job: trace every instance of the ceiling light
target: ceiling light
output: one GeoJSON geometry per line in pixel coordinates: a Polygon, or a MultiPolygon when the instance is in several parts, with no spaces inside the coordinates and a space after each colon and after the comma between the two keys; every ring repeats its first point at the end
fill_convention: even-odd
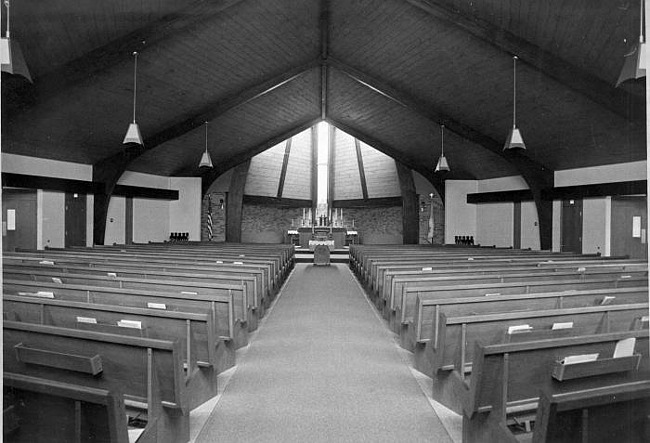
{"type": "Polygon", "coordinates": [[[134,60],[134,75],[133,98],[133,122],[129,126],[126,135],[122,144],[135,143],[143,146],[143,142],[139,127],[136,122],[136,108],[137,86],[137,62],[138,52],[133,52],[134,60]]]}
{"type": "Polygon", "coordinates": [[[213,168],[213,166],[210,155],[208,151],[208,123],[206,120],[205,125],[205,151],[202,156],[199,164],[199,168],[213,168]]]}
{"type": "Polygon", "coordinates": [[[25,77],[28,81],[32,82],[32,79],[20,48],[17,41],[10,39],[10,4],[9,0],[3,0],[7,10],[7,23],[5,37],[0,39],[0,51],[1,71],[11,74],[18,75],[25,77]]]}
{"type": "Polygon", "coordinates": [[[450,170],[447,160],[444,155],[444,125],[441,125],[441,155],[438,161],[434,172],[449,172],[450,170]]]}
{"type": "Polygon", "coordinates": [[[519,57],[515,56],[513,58],[513,127],[507,139],[503,149],[505,150],[516,149],[526,149],[526,147],[520,132],[516,125],[516,62],[519,57]]]}
{"type": "Polygon", "coordinates": [[[632,79],[637,79],[646,76],[647,56],[647,49],[645,41],[643,24],[644,18],[644,6],[645,0],[640,0],[641,7],[640,24],[639,43],[632,51],[624,56],[624,64],[616,84],[616,87],[627,80],[632,79]]]}

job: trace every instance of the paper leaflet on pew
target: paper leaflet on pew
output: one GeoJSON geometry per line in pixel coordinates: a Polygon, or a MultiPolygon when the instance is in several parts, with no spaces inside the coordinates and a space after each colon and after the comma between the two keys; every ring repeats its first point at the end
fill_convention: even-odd
{"type": "Polygon", "coordinates": [[[533,329],[530,325],[526,324],[523,325],[509,326],[507,333],[512,334],[528,332],[532,331],[533,329]]]}
{"type": "Polygon", "coordinates": [[[567,356],[561,361],[561,363],[567,365],[594,361],[598,359],[599,353],[594,353],[592,354],[587,354],[567,356]]]}
{"type": "Polygon", "coordinates": [[[127,328],[138,329],[142,329],[142,326],[141,321],[129,320],[121,320],[117,322],[117,326],[127,328]]]}
{"type": "Polygon", "coordinates": [[[633,354],[636,341],[636,337],[630,337],[630,338],[619,340],[616,345],[613,356],[613,358],[618,358],[632,356],[633,354]]]}
{"type": "Polygon", "coordinates": [[[95,324],[97,324],[97,320],[95,318],[87,317],[83,317],[77,316],[76,319],[78,323],[95,324]]]}
{"type": "Polygon", "coordinates": [[[54,293],[49,291],[38,291],[34,293],[30,292],[21,292],[23,291],[19,292],[18,293],[19,296],[32,296],[46,298],[55,298],[54,293]]]}
{"type": "Polygon", "coordinates": [[[559,323],[554,323],[552,327],[552,330],[567,329],[569,329],[573,328],[573,322],[557,322],[559,323]]]}

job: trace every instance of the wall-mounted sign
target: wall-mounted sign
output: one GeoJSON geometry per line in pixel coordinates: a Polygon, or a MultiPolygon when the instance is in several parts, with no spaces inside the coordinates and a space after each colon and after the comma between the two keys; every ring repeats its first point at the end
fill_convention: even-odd
{"type": "Polygon", "coordinates": [[[641,236],[641,217],[639,216],[633,216],[633,223],[632,236],[635,238],[640,238],[641,236]]]}
{"type": "Polygon", "coordinates": [[[7,212],[7,230],[11,231],[16,229],[15,222],[15,209],[8,209],[7,212]]]}

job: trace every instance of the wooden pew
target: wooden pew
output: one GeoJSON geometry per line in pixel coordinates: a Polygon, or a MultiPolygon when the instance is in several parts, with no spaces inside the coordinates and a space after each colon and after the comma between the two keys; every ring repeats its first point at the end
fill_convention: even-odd
{"type": "Polygon", "coordinates": [[[392,300],[392,295],[402,289],[398,285],[408,285],[410,281],[426,281],[429,277],[469,275],[496,275],[510,273],[544,273],[566,271],[573,271],[588,274],[616,271],[648,271],[648,261],[626,260],[613,263],[602,261],[585,264],[565,263],[552,266],[540,266],[539,263],[513,264],[500,267],[483,267],[479,266],[472,268],[467,267],[459,268],[441,266],[435,269],[428,267],[418,267],[413,269],[403,270],[386,269],[380,281],[381,297],[385,300],[392,300]]]}
{"type": "MultiPolygon", "coordinates": [[[[74,273],[78,270],[82,273],[93,275],[97,273],[91,268],[99,268],[105,271],[105,276],[115,279],[118,275],[116,269],[132,268],[136,273],[137,279],[182,281],[191,286],[197,283],[236,285],[244,286],[244,294],[247,305],[246,309],[252,311],[248,319],[251,330],[255,330],[257,326],[257,320],[264,315],[264,307],[270,303],[263,281],[263,275],[255,271],[243,271],[239,269],[216,269],[212,266],[204,267],[199,266],[193,267],[170,266],[166,267],[160,264],[150,264],[139,262],[106,262],[96,263],[88,259],[79,258],[71,259],[56,259],[51,257],[47,259],[25,257],[3,256],[5,270],[31,269],[35,272],[44,271],[74,273]],[[255,282],[251,284],[250,278],[255,278],[255,282]],[[231,278],[236,281],[228,283],[231,278]]],[[[122,279],[128,279],[132,272],[122,276],[122,279]]]]}
{"type": "Polygon", "coordinates": [[[248,331],[245,325],[236,318],[232,294],[224,295],[168,293],[159,291],[137,290],[87,285],[74,285],[43,282],[12,280],[4,280],[3,289],[5,295],[25,296],[108,305],[130,306],[132,307],[194,313],[210,312],[216,328],[215,333],[215,340],[222,341],[225,345],[224,353],[228,355],[226,360],[233,359],[235,350],[248,345],[248,331]]]}
{"type": "Polygon", "coordinates": [[[180,280],[166,280],[100,276],[81,274],[60,273],[45,270],[41,272],[16,270],[12,267],[7,267],[3,272],[3,279],[10,281],[38,282],[49,285],[68,285],[140,290],[158,293],[187,295],[188,296],[224,296],[233,298],[236,325],[244,326],[249,331],[253,330],[253,326],[257,327],[257,318],[254,314],[246,296],[245,288],[239,285],[230,285],[180,280]]]}
{"type": "Polygon", "coordinates": [[[406,349],[413,350],[414,343],[408,343],[409,328],[412,327],[418,296],[422,299],[451,298],[478,296],[490,296],[512,294],[522,294],[576,290],[601,289],[625,287],[637,287],[647,285],[648,277],[635,277],[614,279],[606,278],[597,278],[587,281],[580,279],[556,281],[536,281],[532,280],[528,281],[508,283],[460,284],[452,286],[437,286],[412,288],[406,287],[400,300],[396,300],[396,311],[392,318],[391,325],[394,331],[399,332],[400,342],[406,349]]]}
{"type": "Polygon", "coordinates": [[[468,387],[468,400],[464,406],[463,429],[463,443],[479,442],[484,443],[513,441],[507,427],[516,417],[520,421],[535,417],[541,392],[545,391],[552,395],[588,390],[611,385],[646,380],[650,377],[648,330],[621,332],[585,336],[489,345],[483,346],[476,344],[474,366],[468,387]],[[637,340],[631,357],[611,358],[618,341],[632,337],[637,340]],[[598,353],[598,359],[592,362],[565,366],[561,363],[566,356],[598,353]]]}
{"type": "Polygon", "coordinates": [[[179,345],[175,342],[134,337],[16,322],[4,321],[3,358],[5,371],[71,384],[110,391],[122,395],[128,411],[133,410],[135,414],[145,414],[147,425],[138,442],[176,443],[185,442],[189,440],[189,410],[179,345]]]}
{"type": "Polygon", "coordinates": [[[66,328],[78,329],[122,335],[174,341],[179,343],[188,388],[189,406],[192,409],[217,395],[217,374],[234,366],[234,355],[230,355],[224,350],[225,344],[217,338],[213,318],[207,310],[203,313],[192,313],[109,305],[103,305],[25,296],[14,296],[4,294],[3,299],[3,313],[5,319],[66,328]],[[225,360],[220,362],[219,356],[225,360]]]}
{"type": "Polygon", "coordinates": [[[640,327],[642,318],[648,311],[648,302],[632,304],[517,312],[449,317],[441,312],[437,336],[438,346],[432,346],[430,360],[432,369],[434,398],[451,409],[460,412],[464,395],[464,379],[474,372],[475,344],[498,344],[506,341],[544,339],[566,336],[578,337],[587,334],[591,334],[635,330],[640,327]],[[508,334],[509,328],[528,324],[532,329],[526,332],[508,334]],[[553,330],[554,325],[571,323],[572,327],[568,329],[553,330]]]}
{"type": "Polygon", "coordinates": [[[115,266],[123,266],[154,265],[160,269],[168,271],[172,269],[194,272],[200,269],[216,273],[225,271],[242,273],[252,275],[261,274],[260,281],[262,293],[272,297],[273,284],[270,266],[259,264],[249,264],[242,261],[227,263],[222,260],[207,260],[172,258],[161,256],[156,258],[148,257],[140,257],[123,254],[113,254],[106,256],[96,253],[87,253],[67,252],[51,253],[47,251],[32,251],[34,252],[8,253],[3,254],[3,261],[9,264],[20,263],[36,263],[47,264],[51,262],[70,265],[74,264],[90,266],[101,264],[115,266]]]}
{"type": "MultiPolygon", "coordinates": [[[[241,299],[242,318],[246,320],[251,331],[257,328],[259,318],[263,317],[264,309],[264,303],[255,278],[251,276],[240,276],[234,277],[222,274],[204,273],[190,273],[175,271],[168,272],[141,266],[124,267],[106,266],[88,266],[36,264],[5,264],[3,268],[4,277],[10,279],[28,279],[38,281],[51,281],[55,279],[116,287],[134,286],[139,281],[172,281],[175,289],[179,286],[175,282],[200,283],[199,287],[205,288],[204,283],[224,288],[243,287],[242,297],[236,296],[237,301],[241,299]]],[[[197,292],[193,287],[188,287],[186,292],[197,292]]]]}
{"type": "Polygon", "coordinates": [[[566,443],[577,441],[605,443],[617,441],[631,443],[650,442],[650,420],[648,416],[650,409],[650,379],[636,382],[624,383],[568,393],[554,394],[544,391],[541,396],[536,418],[534,433],[532,439],[533,443],[555,442],[566,443]]]}
{"type": "MultiPolygon", "coordinates": [[[[452,364],[456,354],[453,350],[449,355],[444,354],[445,346],[457,347],[458,343],[452,338],[438,338],[449,330],[447,326],[453,323],[462,328],[462,321],[442,325],[441,316],[446,320],[486,314],[508,313],[556,309],[599,306],[607,296],[611,305],[648,302],[648,288],[644,286],[635,288],[602,289],[579,291],[564,291],[543,293],[491,296],[437,299],[422,299],[418,298],[413,328],[409,328],[409,342],[414,342],[414,365],[417,370],[431,376],[434,372],[434,362],[437,357],[440,361],[436,368],[452,364]],[[441,341],[447,344],[441,347],[441,341]]],[[[467,338],[465,343],[472,343],[467,338]]],[[[465,357],[466,362],[470,361],[465,357]]]]}
{"type": "Polygon", "coordinates": [[[123,399],[104,389],[93,388],[12,373],[4,372],[3,377],[4,389],[3,440],[8,443],[63,442],[96,442],[129,443],[126,415],[123,399]]]}
{"type": "MultiPolygon", "coordinates": [[[[602,270],[598,272],[585,273],[581,271],[569,270],[545,272],[519,273],[505,271],[497,274],[477,275],[454,274],[449,276],[428,277],[422,280],[415,279],[402,282],[396,286],[394,296],[387,300],[384,310],[386,319],[390,320],[396,310],[395,300],[402,300],[407,289],[422,288],[428,288],[436,286],[469,285],[528,282],[542,282],[546,281],[559,282],[564,281],[568,282],[581,281],[585,282],[610,280],[615,281],[636,278],[647,278],[648,274],[647,269],[634,271],[602,270]]],[[[397,325],[393,326],[397,330],[397,325]]]]}

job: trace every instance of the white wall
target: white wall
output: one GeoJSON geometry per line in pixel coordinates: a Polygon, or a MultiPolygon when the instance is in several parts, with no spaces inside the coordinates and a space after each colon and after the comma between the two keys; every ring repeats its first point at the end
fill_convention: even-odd
{"type": "Polygon", "coordinates": [[[459,235],[472,236],[476,239],[477,237],[476,222],[477,218],[477,205],[471,204],[467,204],[467,194],[478,192],[478,184],[476,180],[446,180],[445,185],[445,243],[450,244],[455,244],[454,237],[459,235]]]}
{"type": "Polygon", "coordinates": [[[194,241],[200,241],[201,237],[201,211],[202,207],[201,194],[201,188],[202,184],[200,178],[194,178],[172,177],[170,180],[170,188],[179,190],[179,200],[170,202],[169,207],[169,231],[174,232],[189,232],[189,240],[194,241]]]}
{"type": "MultiPolygon", "coordinates": [[[[164,200],[133,198],[133,241],[139,243],[146,243],[150,241],[163,241],[169,238],[170,229],[169,222],[169,201],[164,200]]],[[[137,186],[162,189],[169,189],[169,178],[155,175],[139,173],[131,171],[126,171],[119,179],[118,184],[122,185],[137,186]]],[[[121,216],[121,224],[112,226],[114,229],[121,227],[125,230],[126,222],[124,218],[126,213],[125,210],[114,217],[121,216]]],[[[123,231],[118,238],[123,238],[122,243],[126,240],[123,231]]],[[[108,229],[105,244],[112,244],[108,240],[108,229]]],[[[109,205],[109,223],[111,215],[110,212],[111,207],[109,205]]]]}
{"type": "MultiPolygon", "coordinates": [[[[647,161],[642,161],[633,162],[559,171],[555,172],[555,187],[586,185],[647,179],[647,161]]],[[[609,257],[611,250],[611,197],[599,197],[597,198],[584,198],[583,203],[583,228],[582,253],[599,253],[609,257]]],[[[553,251],[559,251],[560,247],[561,223],[561,201],[554,201],[553,226],[553,251]]]]}
{"type": "Polygon", "coordinates": [[[108,208],[104,244],[111,245],[115,243],[120,244],[125,244],[125,219],[126,199],[123,197],[112,196],[108,208]]]}
{"type": "MultiPolygon", "coordinates": [[[[85,164],[66,162],[6,153],[2,153],[2,172],[87,181],[92,181],[92,166],[85,164]]],[[[58,191],[48,191],[38,190],[37,195],[37,248],[41,249],[45,247],[64,247],[65,241],[65,193],[58,191]]],[[[87,245],[92,245],[93,227],[93,196],[89,195],[87,199],[86,235],[87,245]]]]}

